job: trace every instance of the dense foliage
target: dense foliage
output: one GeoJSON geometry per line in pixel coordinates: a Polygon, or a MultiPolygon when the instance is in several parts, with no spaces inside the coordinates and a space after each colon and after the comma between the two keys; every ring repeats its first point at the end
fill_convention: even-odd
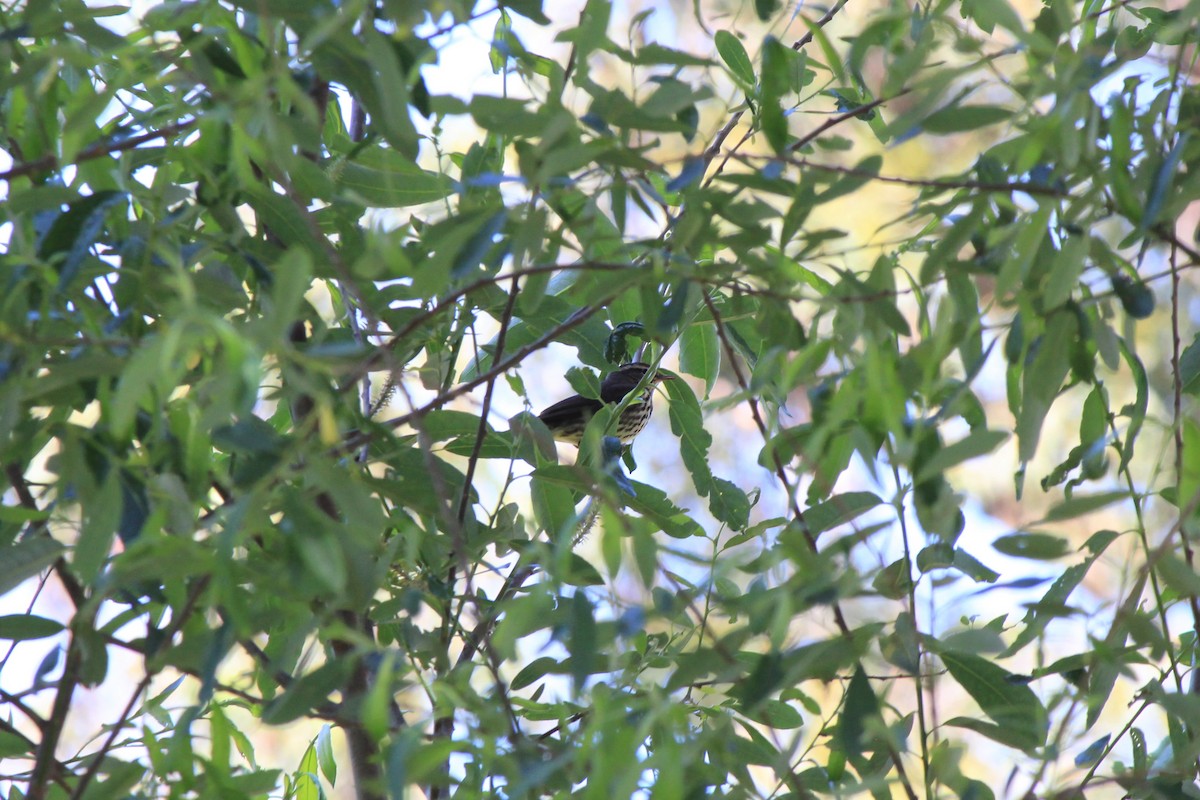
{"type": "Polygon", "coordinates": [[[1200,95],[1194,84],[1197,3],[982,0],[676,3],[641,12],[626,3],[436,0],[199,0],[140,7],[15,0],[0,8],[0,179],[0,443],[6,484],[1,511],[0,791],[8,798],[420,796],[771,797],[1193,796],[1200,749],[1200,698],[1193,675],[1200,610],[1193,537],[1200,533],[1200,345],[1195,344],[1200,95]],[[611,407],[594,417],[580,451],[554,445],[533,412],[569,391],[595,397],[601,376],[636,356],[669,370],[654,426],[624,455],[613,449],[611,407]]]}

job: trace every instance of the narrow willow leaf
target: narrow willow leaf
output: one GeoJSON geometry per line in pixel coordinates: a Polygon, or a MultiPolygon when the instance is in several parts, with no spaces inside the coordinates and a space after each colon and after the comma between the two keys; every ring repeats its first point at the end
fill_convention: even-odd
{"type": "Polygon", "coordinates": [[[809,507],[804,513],[804,520],[808,529],[814,536],[850,521],[869,510],[882,504],[882,499],[870,492],[850,492],[836,495],[817,505],[809,507]]]}
{"type": "Polygon", "coordinates": [[[1077,334],[1077,318],[1072,312],[1060,311],[1051,318],[1032,364],[1025,367],[1022,383],[1021,407],[1017,422],[1018,454],[1020,462],[1027,462],[1032,459],[1036,451],[1045,417],[1058,394],[1069,369],[1067,354],[1077,334]]]}
{"type": "Polygon", "coordinates": [[[664,383],[670,400],[670,419],[672,431],[679,439],[681,447],[681,456],[699,495],[709,498],[710,510],[719,519],[737,530],[743,529],[748,522],[749,503],[744,492],[731,483],[714,478],[708,463],[708,454],[712,441],[711,435],[705,430],[700,406],[691,390],[680,381],[669,381],[664,383]]]}
{"type": "Polygon", "coordinates": [[[12,614],[0,616],[0,638],[15,641],[21,641],[39,639],[55,635],[64,630],[64,625],[58,621],[31,614],[12,614]]]}
{"type": "Polygon", "coordinates": [[[59,274],[59,289],[66,288],[78,273],[102,229],[107,211],[127,197],[122,191],[104,190],[76,200],[59,214],[39,242],[38,255],[42,260],[54,261],[59,274]],[[61,260],[55,259],[61,255],[61,260]]]}
{"type": "Polygon", "coordinates": [[[0,550],[0,595],[4,594],[53,564],[63,554],[65,547],[47,535],[25,539],[0,550]]]}
{"type": "Polygon", "coordinates": [[[767,37],[763,46],[763,71],[761,84],[761,104],[759,110],[761,127],[775,153],[782,155],[786,151],[789,141],[787,115],[783,106],[784,96],[790,89],[789,68],[794,53],[773,37],[767,37]]]}
{"type": "Polygon", "coordinates": [[[919,124],[925,131],[937,134],[957,133],[1009,121],[1013,118],[1013,110],[996,106],[965,106],[955,105],[937,110],[919,124]]]}
{"type": "Polygon", "coordinates": [[[940,448],[930,457],[922,462],[914,480],[914,484],[920,484],[965,461],[985,455],[993,451],[1009,438],[1009,434],[1002,431],[978,430],[958,441],[940,448]]]}
{"type": "Polygon", "coordinates": [[[1051,522],[1074,518],[1094,511],[1112,504],[1129,498],[1129,493],[1125,491],[1116,490],[1092,495],[1076,494],[1051,508],[1042,521],[1051,522]]]}
{"type": "Polygon", "coordinates": [[[438,201],[448,196],[453,190],[453,184],[447,176],[422,169],[396,151],[380,148],[369,148],[359,152],[350,160],[331,163],[336,186],[344,191],[347,197],[360,202],[369,207],[403,207],[438,201]]]}
{"type": "Polygon", "coordinates": [[[1036,533],[1019,533],[1002,536],[993,541],[993,546],[998,552],[1014,557],[1038,560],[1050,560],[1059,558],[1068,554],[1070,550],[1068,543],[1062,538],[1048,534],[1036,533]]]}
{"type": "Polygon", "coordinates": [[[880,712],[880,699],[876,695],[860,663],[846,688],[846,696],[838,726],[838,742],[840,750],[851,752],[862,751],[865,743],[862,738],[874,724],[880,712]]]}
{"type": "Polygon", "coordinates": [[[1014,676],[1003,668],[984,658],[956,651],[939,653],[940,657],[955,681],[961,685],[987,715],[1006,731],[1010,744],[1027,751],[1044,745],[1049,728],[1049,720],[1044,706],[1029,687],[1013,680],[1014,676]]]}
{"type": "Polygon", "coordinates": [[[1120,444],[1121,457],[1118,470],[1124,470],[1133,458],[1136,441],[1146,415],[1149,399],[1148,379],[1145,368],[1140,360],[1122,339],[1120,343],[1121,353],[1131,371],[1136,391],[1134,403],[1126,406],[1121,410],[1121,414],[1128,417],[1129,421],[1120,444]]]}
{"type": "Polygon", "coordinates": [[[721,359],[721,349],[715,326],[699,323],[688,326],[681,337],[680,346],[680,368],[683,372],[696,376],[705,382],[705,399],[709,396],[719,374],[721,359]]]}
{"type": "Polygon", "coordinates": [[[714,44],[718,53],[737,81],[741,84],[743,89],[749,91],[755,86],[756,82],[753,65],[743,44],[735,35],[726,30],[720,30],[715,33],[714,44]]]}
{"type": "Polygon", "coordinates": [[[317,759],[321,772],[329,782],[331,786],[336,786],[337,772],[337,762],[333,752],[332,735],[332,725],[324,724],[318,734],[315,741],[315,748],[317,759]]]}

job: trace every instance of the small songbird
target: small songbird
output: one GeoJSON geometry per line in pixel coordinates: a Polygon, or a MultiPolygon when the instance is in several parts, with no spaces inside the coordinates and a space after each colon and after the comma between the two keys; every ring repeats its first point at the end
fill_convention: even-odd
{"type": "MultiPolygon", "coordinates": [[[[606,404],[617,404],[634,389],[651,367],[644,362],[633,362],[619,367],[602,380],[600,390],[600,399],[589,398],[579,395],[575,395],[553,404],[538,415],[557,440],[579,445],[589,419],[606,404]]],[[[655,386],[662,380],[674,379],[673,375],[657,373],[651,379],[641,397],[629,404],[622,413],[616,427],[615,436],[626,445],[644,429],[652,413],[652,397],[655,386]]]]}

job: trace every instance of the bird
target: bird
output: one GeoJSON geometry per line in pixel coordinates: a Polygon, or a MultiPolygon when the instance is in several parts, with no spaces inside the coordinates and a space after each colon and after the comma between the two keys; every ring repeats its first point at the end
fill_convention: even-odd
{"type": "MultiPolygon", "coordinates": [[[[555,439],[576,445],[580,443],[587,424],[591,417],[606,404],[618,404],[634,389],[652,367],[645,362],[633,362],[620,366],[601,381],[599,399],[575,395],[555,403],[541,412],[538,417],[550,430],[555,439]]],[[[646,426],[653,410],[652,397],[655,386],[661,381],[673,379],[673,375],[656,372],[646,386],[642,396],[626,406],[617,424],[615,434],[622,444],[629,444],[646,426]]]]}

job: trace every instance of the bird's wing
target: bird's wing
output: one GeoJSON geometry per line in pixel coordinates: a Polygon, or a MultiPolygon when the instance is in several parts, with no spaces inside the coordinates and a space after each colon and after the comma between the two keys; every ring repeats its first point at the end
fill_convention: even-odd
{"type": "Polygon", "coordinates": [[[575,420],[582,410],[585,416],[590,417],[604,405],[598,400],[586,398],[576,395],[549,406],[538,415],[539,419],[549,427],[553,429],[558,424],[575,420]]]}

